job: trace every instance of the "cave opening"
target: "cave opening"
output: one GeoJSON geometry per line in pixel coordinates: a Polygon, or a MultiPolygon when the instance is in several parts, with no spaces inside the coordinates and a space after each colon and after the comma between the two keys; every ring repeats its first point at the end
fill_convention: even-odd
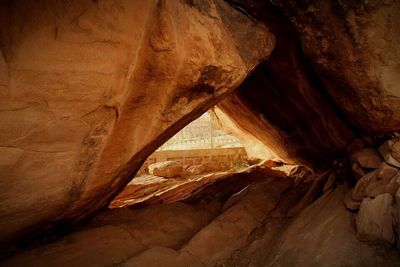
{"type": "Polygon", "coordinates": [[[258,140],[247,135],[224,113],[218,107],[214,107],[187,125],[164,143],[146,159],[132,180],[118,196],[110,203],[109,208],[119,208],[127,206],[142,206],[146,204],[169,203],[179,201],[190,195],[194,191],[224,176],[228,173],[233,174],[241,171],[265,160],[273,160],[273,153],[263,144],[258,140]],[[174,190],[177,197],[163,199],[164,195],[174,195],[174,190]],[[183,195],[182,188],[186,189],[183,195]]]}

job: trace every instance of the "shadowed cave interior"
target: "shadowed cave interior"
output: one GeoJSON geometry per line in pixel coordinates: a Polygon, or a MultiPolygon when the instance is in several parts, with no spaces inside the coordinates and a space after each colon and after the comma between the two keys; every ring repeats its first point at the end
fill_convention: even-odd
{"type": "Polygon", "coordinates": [[[353,266],[400,266],[400,28],[400,1],[262,1],[258,0],[28,1],[0,1],[0,143],[0,243],[1,249],[0,266],[353,266]]]}

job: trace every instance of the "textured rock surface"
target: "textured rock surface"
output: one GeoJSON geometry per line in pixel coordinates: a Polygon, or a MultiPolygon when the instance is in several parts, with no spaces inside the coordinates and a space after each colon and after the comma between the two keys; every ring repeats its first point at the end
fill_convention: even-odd
{"type": "Polygon", "coordinates": [[[400,261],[400,258],[397,252],[383,253],[358,240],[355,231],[353,227],[352,216],[345,208],[342,202],[347,189],[342,186],[332,192],[325,194],[315,202],[304,210],[288,227],[283,234],[281,240],[277,242],[270,256],[267,261],[263,266],[280,266],[284,267],[297,266],[313,267],[348,266],[366,266],[370,267],[379,266],[397,266],[400,261]]]}
{"type": "Polygon", "coordinates": [[[394,243],[395,238],[392,225],[393,221],[392,217],[393,211],[393,198],[391,194],[386,193],[377,196],[373,199],[366,198],[362,201],[359,213],[357,215],[357,229],[358,237],[362,240],[377,244],[390,245],[394,243]]]}
{"type": "Polygon", "coordinates": [[[348,191],[345,196],[344,203],[347,209],[349,209],[351,211],[355,211],[359,210],[361,203],[361,201],[357,201],[352,198],[352,195],[353,189],[352,189],[348,191]]]}
{"type": "Polygon", "coordinates": [[[184,203],[155,205],[140,209],[116,209],[103,212],[96,216],[89,225],[80,231],[49,244],[15,256],[0,264],[0,266],[120,266],[172,266],[176,267],[197,266],[302,266],[396,266],[400,262],[400,258],[397,252],[382,252],[359,241],[353,228],[351,213],[347,212],[342,203],[346,189],[342,186],[324,195],[292,220],[287,216],[287,212],[304,196],[308,186],[294,184],[289,177],[275,177],[259,171],[252,173],[257,177],[262,178],[249,183],[241,176],[232,176],[240,179],[230,179],[220,180],[206,187],[184,203]]]}
{"type": "MultiPolygon", "coordinates": [[[[292,183],[286,176],[270,177],[270,170],[257,170],[254,176],[244,173],[229,177],[212,176],[179,184],[172,190],[165,190],[162,183],[148,199],[146,190],[128,187],[119,206],[136,203],[138,196],[142,205],[185,199],[185,204],[151,206],[141,210],[126,209],[104,213],[78,232],[10,259],[3,265],[14,266],[91,266],[127,265],[131,266],[211,266],[219,265],[290,266],[399,266],[399,253],[379,251],[356,239],[352,223],[353,215],[346,210],[343,201],[349,209],[357,210],[359,203],[363,203],[358,216],[359,237],[368,241],[392,245],[394,241],[392,206],[394,194],[398,206],[400,178],[394,169],[381,163],[379,169],[362,176],[364,168],[377,168],[381,159],[356,160],[355,170],[361,178],[345,198],[344,186],[332,190],[346,175],[333,176],[325,182],[333,161],[368,144],[377,145],[391,135],[398,138],[386,143],[380,151],[388,165],[400,167],[398,136],[389,132],[400,129],[399,31],[400,1],[331,1],[185,0],[45,1],[0,1],[0,246],[24,235],[27,243],[40,240],[25,234],[59,233],[94,214],[107,205],[132,178],[147,156],[181,128],[216,104],[241,129],[286,162],[303,164],[321,175],[303,173],[292,183]],[[385,135],[364,138],[365,144],[348,146],[353,139],[369,133],[385,135]],[[313,180],[308,192],[295,193],[299,185],[308,188],[307,181],[313,180]],[[320,194],[324,184],[326,193],[311,205],[320,194]]],[[[220,164],[216,160],[204,169],[211,170],[220,164]]]]}
{"type": "MultiPolygon", "coordinates": [[[[156,205],[137,210],[126,209],[119,209],[111,210],[101,213],[92,220],[90,227],[63,238],[51,244],[37,248],[16,256],[0,264],[2,266],[110,266],[114,265],[125,266],[199,266],[213,266],[222,260],[229,258],[232,253],[246,243],[248,237],[257,227],[261,225],[262,221],[278,204],[281,194],[291,186],[291,179],[281,177],[277,178],[265,173],[256,175],[261,177],[257,183],[250,184],[246,179],[240,179],[235,184],[231,178],[219,182],[224,190],[219,189],[219,194],[214,194],[208,198],[193,199],[191,204],[178,203],[162,205],[156,205]],[[235,201],[230,201],[225,209],[222,205],[231,195],[237,193],[235,201]]],[[[215,184],[210,185],[208,189],[216,189],[215,184]]]]}
{"type": "Polygon", "coordinates": [[[358,180],[352,192],[352,199],[358,201],[362,201],[366,197],[374,197],[384,193],[388,193],[394,195],[398,189],[400,185],[400,175],[399,170],[386,164],[387,163],[382,163],[377,170],[368,173],[358,180]]]}
{"type": "Polygon", "coordinates": [[[214,107],[210,113],[213,120],[216,123],[228,133],[238,138],[240,142],[245,148],[247,154],[249,158],[257,158],[265,160],[268,159],[278,159],[277,155],[269,148],[262,142],[252,134],[246,131],[246,129],[242,128],[225,113],[217,107],[214,107]]]}
{"type": "Polygon", "coordinates": [[[182,248],[182,251],[201,259],[204,265],[208,266],[212,266],[227,258],[236,250],[243,246],[251,233],[261,222],[266,215],[275,208],[279,200],[281,193],[290,187],[290,181],[282,179],[280,182],[276,182],[272,185],[270,181],[259,183],[251,186],[242,192],[236,204],[228,208],[224,213],[194,236],[186,246],[182,248]]]}
{"type": "MultiPolygon", "coordinates": [[[[176,179],[172,178],[166,179],[162,177],[152,176],[144,176],[135,178],[127,186],[110,204],[109,208],[115,208],[134,205],[141,207],[146,205],[150,205],[162,203],[171,203],[182,200],[186,198],[190,198],[193,194],[197,194],[207,188],[213,186],[224,192],[224,185],[231,184],[229,188],[239,189],[257,181],[263,181],[266,176],[272,176],[286,178],[286,173],[261,166],[255,165],[237,172],[221,172],[185,177],[185,179],[176,179]]],[[[214,191],[215,194],[221,195],[223,192],[214,191]]]]}
{"type": "Polygon", "coordinates": [[[383,160],[379,152],[379,151],[376,150],[372,148],[366,148],[355,151],[351,156],[351,159],[355,162],[357,162],[361,167],[374,169],[379,167],[379,166],[383,160]]]}
{"type": "Polygon", "coordinates": [[[44,224],[53,225],[57,221],[75,221],[106,205],[126,184],[149,154],[186,124],[202,114],[239,84],[259,61],[269,55],[274,43],[272,35],[263,27],[221,1],[122,1],[95,1],[43,2],[21,1],[0,1],[0,86],[1,90],[0,135],[1,186],[0,199],[0,241],[15,238],[31,227],[45,228],[44,224]]]}
{"type": "Polygon", "coordinates": [[[400,162],[400,138],[398,138],[390,141],[391,143],[390,148],[391,146],[391,153],[394,158],[398,161],[400,162]]]}
{"type": "Polygon", "coordinates": [[[372,181],[376,181],[377,170],[374,171],[370,172],[369,172],[358,181],[352,192],[352,198],[357,201],[362,201],[366,196],[365,191],[367,187],[372,181]]]}
{"type": "MultiPolygon", "coordinates": [[[[388,164],[394,166],[398,168],[400,168],[400,161],[397,160],[392,154],[392,150],[393,142],[389,141],[385,142],[379,149],[380,152],[383,157],[388,164]]],[[[394,154],[396,154],[396,151],[394,151],[394,154]]]]}
{"type": "Polygon", "coordinates": [[[345,113],[351,123],[368,132],[383,132],[400,129],[400,46],[400,26],[400,1],[301,1],[291,0],[289,1],[273,1],[293,21],[300,36],[304,52],[310,59],[315,69],[332,98],[345,113]]]}
{"type": "Polygon", "coordinates": [[[352,166],[352,172],[353,176],[355,179],[357,181],[365,175],[366,175],[367,171],[360,167],[358,163],[353,163],[352,166]]]}
{"type": "MultiPolygon", "coordinates": [[[[280,158],[289,163],[303,164],[315,169],[327,167],[324,165],[331,160],[349,143],[353,136],[351,131],[346,123],[335,110],[331,102],[325,95],[320,83],[304,58],[293,26],[275,10],[261,7],[255,9],[257,19],[266,23],[271,31],[276,37],[276,47],[268,60],[258,66],[239,88],[235,93],[230,95],[218,104],[219,108],[229,116],[241,128],[255,136],[268,147],[280,158]]],[[[267,1],[257,1],[256,6],[263,3],[267,1]]],[[[233,1],[237,2],[255,2],[253,1],[233,1]]]]}
{"type": "Polygon", "coordinates": [[[191,175],[198,175],[204,172],[205,171],[205,167],[203,165],[199,164],[198,165],[194,165],[190,166],[185,169],[185,173],[191,175]]]}
{"type": "Polygon", "coordinates": [[[207,223],[211,216],[203,211],[198,211],[192,207],[181,203],[156,206],[137,212],[128,209],[108,212],[102,214],[94,219],[95,228],[83,230],[42,248],[30,251],[3,263],[1,266],[110,266],[119,264],[151,247],[158,246],[174,249],[178,248],[207,223]]]}
{"type": "Polygon", "coordinates": [[[151,164],[150,164],[148,168],[151,175],[164,177],[169,178],[173,177],[180,176],[184,171],[183,165],[179,162],[173,161],[167,161],[163,162],[159,162],[151,164]]]}
{"type": "Polygon", "coordinates": [[[394,197],[395,197],[395,227],[397,235],[397,247],[400,248],[400,188],[396,193],[394,197]]]}

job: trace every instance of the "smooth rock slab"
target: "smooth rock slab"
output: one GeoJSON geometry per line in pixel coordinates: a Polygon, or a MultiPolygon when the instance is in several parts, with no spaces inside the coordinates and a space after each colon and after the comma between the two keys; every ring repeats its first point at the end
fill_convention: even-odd
{"type": "Polygon", "coordinates": [[[371,242],[371,243],[389,246],[393,244],[395,239],[392,225],[393,219],[393,198],[390,194],[386,193],[380,195],[373,199],[366,198],[362,201],[359,213],[358,213],[356,222],[357,226],[357,233],[359,238],[363,241],[371,242]]]}
{"type": "Polygon", "coordinates": [[[29,251],[0,264],[2,266],[17,267],[19,266],[24,267],[35,266],[47,267],[62,266],[66,267],[75,266],[95,267],[100,266],[110,266],[118,264],[135,255],[147,249],[148,248],[136,239],[132,238],[131,234],[126,230],[120,227],[114,226],[105,226],[75,233],[53,244],[29,251]]]}

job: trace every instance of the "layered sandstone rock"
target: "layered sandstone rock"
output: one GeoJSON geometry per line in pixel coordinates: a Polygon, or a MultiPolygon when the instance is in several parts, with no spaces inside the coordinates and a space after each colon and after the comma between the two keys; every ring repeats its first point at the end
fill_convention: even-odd
{"type": "Polygon", "coordinates": [[[212,191],[219,188],[219,194],[212,194],[208,199],[195,197],[191,199],[189,204],[179,203],[149,206],[143,209],[116,209],[103,212],[92,219],[90,225],[73,234],[45,246],[27,251],[0,264],[2,266],[108,266],[112,265],[133,266],[164,266],[171,260],[171,266],[194,266],[199,262],[211,266],[231,255],[235,249],[246,243],[247,238],[267,214],[277,206],[281,195],[293,182],[287,177],[273,177],[268,172],[262,173],[253,173],[259,180],[251,179],[246,179],[240,174],[232,174],[219,181],[204,188],[198,194],[207,194],[207,190],[212,191]],[[229,206],[224,209],[223,205],[234,193],[238,193],[235,201],[229,201],[229,206]],[[158,262],[167,256],[167,262],[158,262]],[[206,199],[211,201],[205,204],[206,199]],[[211,252],[215,252],[211,258],[211,252]]]}
{"type": "Polygon", "coordinates": [[[261,60],[267,57],[273,48],[274,40],[268,30],[221,1],[147,1],[74,1],[70,2],[2,1],[0,5],[1,34],[0,39],[0,69],[1,107],[0,120],[1,170],[0,215],[2,219],[0,223],[0,239],[4,241],[15,238],[26,229],[36,225],[42,228],[55,225],[57,221],[76,221],[106,205],[127,183],[148,155],[187,123],[199,116],[241,83],[251,69],[261,60]]]}
{"type": "Polygon", "coordinates": [[[264,266],[330,266],[396,266],[400,262],[400,258],[397,251],[392,251],[382,254],[382,252],[358,240],[353,225],[353,221],[352,214],[345,209],[342,203],[344,197],[347,190],[344,186],[339,186],[335,191],[325,194],[299,214],[288,227],[282,235],[281,240],[276,243],[276,247],[268,258],[264,266]]]}
{"type": "MultiPolygon", "coordinates": [[[[400,125],[399,64],[400,60],[399,1],[275,1],[239,0],[49,1],[17,0],[0,2],[0,189],[0,244],[6,244],[28,233],[39,235],[52,229],[62,232],[108,205],[133,177],[148,155],[185,125],[216,104],[241,136],[252,139],[248,146],[262,147],[257,153],[267,155],[267,147],[285,162],[304,165],[298,176],[271,175],[271,170],[264,169],[232,176],[208,176],[201,180],[171,181],[140,188],[129,186],[115,201],[113,207],[135,204],[148,205],[185,200],[185,204],[152,206],[141,210],[126,209],[103,214],[79,231],[40,248],[34,248],[3,263],[7,266],[106,266],[115,265],[138,266],[212,266],[218,265],[255,266],[321,266],[344,265],[367,266],[397,266],[400,261],[398,254],[388,251],[384,254],[356,239],[351,214],[343,206],[357,212],[359,237],[365,240],[392,245],[399,231],[400,144],[395,134],[380,149],[381,156],[375,151],[400,125]],[[360,152],[353,160],[354,181],[344,172],[327,171],[336,159],[360,152]],[[367,133],[386,134],[371,138],[349,147],[351,140],[367,133]],[[347,189],[337,184],[345,179],[356,186],[345,196],[347,189]]],[[[220,164],[215,160],[204,170],[217,170],[220,164]]]]}
{"type": "Polygon", "coordinates": [[[256,158],[265,160],[272,159],[278,159],[277,155],[268,147],[254,135],[250,132],[247,132],[245,128],[240,128],[240,125],[236,124],[234,120],[231,118],[218,107],[214,107],[210,113],[212,118],[215,123],[225,130],[225,132],[234,136],[238,138],[240,142],[244,147],[249,158],[256,158]]]}
{"type": "Polygon", "coordinates": [[[289,1],[273,1],[293,22],[301,39],[303,51],[310,59],[315,69],[332,98],[345,113],[352,124],[365,131],[379,133],[400,129],[400,77],[399,73],[400,61],[400,27],[395,26],[400,23],[400,1],[394,1],[298,1],[293,0],[289,1]]]}
{"type": "Polygon", "coordinates": [[[326,163],[333,160],[341,150],[343,150],[353,137],[352,129],[336,110],[330,99],[326,97],[323,87],[301,52],[300,45],[296,35],[296,30],[291,23],[276,10],[262,1],[228,1],[241,4],[249,12],[253,12],[255,18],[266,23],[276,38],[276,46],[269,59],[257,67],[254,71],[236,91],[219,103],[218,107],[234,121],[238,126],[254,136],[270,149],[280,158],[289,163],[306,165],[315,170],[327,168],[326,163]]]}

